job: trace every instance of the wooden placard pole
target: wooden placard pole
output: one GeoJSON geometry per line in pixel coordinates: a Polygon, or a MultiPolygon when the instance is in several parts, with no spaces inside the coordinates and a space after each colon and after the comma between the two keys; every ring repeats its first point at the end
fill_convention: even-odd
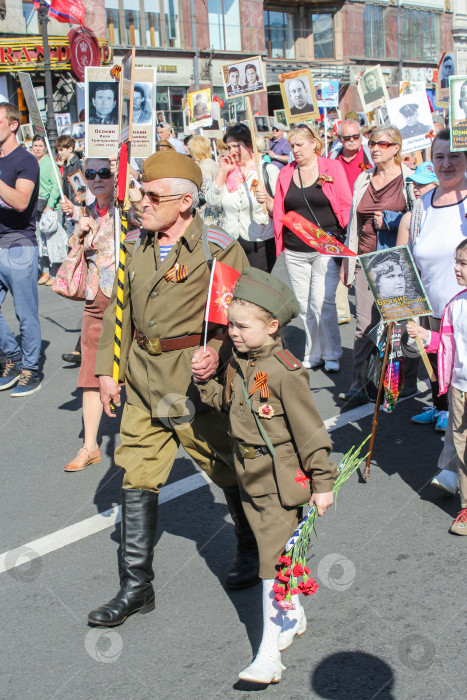
{"type": "Polygon", "coordinates": [[[362,473],[363,478],[370,478],[370,466],[376,431],[376,428],[378,424],[379,410],[381,402],[385,374],[388,360],[394,324],[394,322],[390,322],[388,326],[385,353],[384,354],[378,390],[373,417],[371,435],[368,454],[365,467],[362,473]]]}
{"type": "MultiPolygon", "coordinates": [[[[259,185],[264,188],[264,180],[263,182],[261,163],[255,137],[255,127],[249,95],[246,95],[245,99],[246,103],[247,111],[247,115],[250,126],[250,130],[252,137],[252,141],[254,156],[258,178],[259,185]]],[[[267,213],[266,203],[263,203],[263,209],[264,213],[267,213]]]]}

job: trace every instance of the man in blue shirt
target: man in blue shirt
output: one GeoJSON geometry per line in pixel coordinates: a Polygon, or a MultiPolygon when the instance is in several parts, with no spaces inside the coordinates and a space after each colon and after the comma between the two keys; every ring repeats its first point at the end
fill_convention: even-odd
{"type": "Polygon", "coordinates": [[[38,295],[37,286],[38,264],[38,249],[36,237],[36,213],[40,175],[39,164],[36,158],[19,145],[16,134],[19,128],[21,116],[19,110],[11,103],[1,102],[0,107],[0,307],[9,290],[13,298],[16,315],[19,321],[22,345],[21,349],[0,310],[0,349],[6,358],[6,365],[0,377],[0,391],[17,385],[10,394],[15,397],[26,396],[40,389],[39,362],[41,343],[41,332],[38,314],[38,295]]]}
{"type": "Polygon", "coordinates": [[[291,151],[291,149],[287,140],[284,136],[286,126],[280,122],[273,125],[272,131],[273,135],[271,141],[269,155],[271,159],[271,163],[277,166],[280,170],[289,162],[289,158],[291,151]]]}

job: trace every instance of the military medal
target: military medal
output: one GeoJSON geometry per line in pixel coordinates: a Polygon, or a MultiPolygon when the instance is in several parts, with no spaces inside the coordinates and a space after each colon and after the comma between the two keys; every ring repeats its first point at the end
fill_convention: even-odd
{"type": "Polygon", "coordinates": [[[259,406],[258,410],[258,414],[260,418],[270,419],[274,416],[274,412],[275,413],[273,408],[270,404],[266,403],[259,406]]]}

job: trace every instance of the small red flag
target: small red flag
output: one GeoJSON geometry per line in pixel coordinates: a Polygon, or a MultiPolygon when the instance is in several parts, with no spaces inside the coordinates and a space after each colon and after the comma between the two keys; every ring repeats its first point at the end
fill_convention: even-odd
{"type": "Polygon", "coordinates": [[[224,325],[228,325],[228,309],[237,280],[240,275],[238,271],[231,267],[214,259],[212,268],[205,315],[205,321],[224,325]]]}

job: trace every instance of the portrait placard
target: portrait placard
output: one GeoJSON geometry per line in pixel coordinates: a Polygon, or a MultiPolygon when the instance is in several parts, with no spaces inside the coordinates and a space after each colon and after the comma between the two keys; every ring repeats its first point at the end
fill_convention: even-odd
{"type": "Polygon", "coordinates": [[[39,107],[32,83],[30,75],[26,73],[19,71],[18,76],[27,106],[32,125],[33,125],[34,133],[39,135],[46,136],[46,132],[40,112],[39,107]]]}
{"type": "Polygon", "coordinates": [[[145,158],[150,156],[154,152],[156,121],[155,105],[156,93],[156,68],[134,67],[134,76],[133,105],[131,155],[137,158],[145,158]]]}
{"type": "Polygon", "coordinates": [[[255,133],[262,136],[272,135],[272,127],[271,118],[268,116],[258,115],[253,116],[254,122],[255,133]]]}
{"type": "Polygon", "coordinates": [[[366,277],[377,307],[384,322],[393,322],[411,318],[417,316],[428,315],[432,313],[432,309],[420,279],[408,246],[404,245],[358,256],[363,271],[366,277]]]}
{"type": "Polygon", "coordinates": [[[211,100],[211,120],[212,122],[210,126],[202,129],[202,135],[208,138],[223,138],[221,111],[221,107],[218,101],[211,100]]]}
{"type": "Polygon", "coordinates": [[[211,107],[212,103],[211,96],[211,92],[210,88],[204,89],[188,93],[187,97],[189,114],[188,121],[189,130],[195,130],[199,128],[205,128],[212,125],[211,107]]]}
{"type": "Polygon", "coordinates": [[[21,132],[22,140],[25,141],[32,141],[34,134],[33,125],[31,124],[24,124],[19,128],[21,128],[21,132]]]}
{"type": "Polygon", "coordinates": [[[438,78],[436,84],[436,103],[438,107],[449,107],[450,92],[449,83],[450,76],[455,76],[455,54],[452,52],[443,52],[438,63],[438,78]]]}
{"type": "Polygon", "coordinates": [[[449,100],[450,103],[449,114],[451,137],[451,151],[463,151],[467,150],[467,75],[462,76],[454,76],[449,78],[449,91],[450,95],[449,100]]]}
{"type": "Polygon", "coordinates": [[[119,133],[119,80],[111,76],[109,68],[87,66],[85,70],[85,114],[86,118],[85,125],[85,152],[87,158],[106,158],[117,153],[119,143],[118,139],[119,133]]]}
{"type": "Polygon", "coordinates": [[[122,61],[121,86],[120,105],[119,144],[128,141],[132,141],[133,131],[133,101],[134,81],[135,59],[135,48],[133,47],[124,57],[122,61]]]}
{"type": "Polygon", "coordinates": [[[319,110],[316,97],[315,87],[310,69],[303,69],[287,73],[279,74],[278,78],[287,119],[287,123],[291,123],[305,121],[319,117],[319,110]]]}
{"type": "Polygon", "coordinates": [[[413,151],[430,147],[431,143],[430,135],[434,137],[434,128],[426,91],[403,95],[388,101],[386,105],[390,123],[398,127],[400,131],[402,139],[402,154],[408,153],[413,151]]]}
{"type": "Polygon", "coordinates": [[[364,112],[370,112],[387,102],[389,98],[384,77],[381,70],[380,64],[370,68],[356,76],[356,80],[357,88],[364,112]]]}
{"type": "Polygon", "coordinates": [[[68,181],[75,194],[78,201],[84,204],[86,193],[86,182],[84,178],[83,174],[80,169],[79,169],[67,175],[68,181]]]}
{"type": "Polygon", "coordinates": [[[282,109],[278,110],[274,110],[274,123],[282,124],[286,126],[288,126],[287,118],[285,109],[282,109]]]}
{"type": "Polygon", "coordinates": [[[78,123],[73,123],[71,126],[71,136],[76,140],[81,140],[85,138],[85,126],[84,122],[76,122],[78,123]]]}
{"type": "Polygon", "coordinates": [[[399,83],[399,95],[407,95],[416,92],[426,91],[426,83],[421,81],[403,81],[399,83]]]}
{"type": "Polygon", "coordinates": [[[318,107],[324,108],[335,107],[337,108],[339,104],[339,81],[335,80],[328,81],[321,81],[315,84],[318,107]]]}
{"type": "Polygon", "coordinates": [[[266,91],[266,82],[264,68],[260,55],[234,62],[221,66],[224,89],[227,99],[244,95],[248,95],[266,91]]]}

